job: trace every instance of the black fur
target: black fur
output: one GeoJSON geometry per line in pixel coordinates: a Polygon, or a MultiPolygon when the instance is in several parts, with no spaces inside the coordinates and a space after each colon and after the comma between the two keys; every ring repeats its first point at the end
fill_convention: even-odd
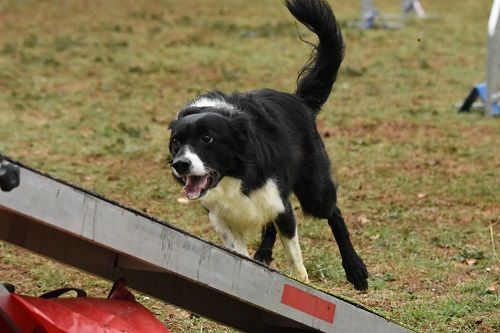
{"type": "Polygon", "coordinates": [[[286,0],[285,5],[297,19],[318,35],[319,41],[309,61],[300,72],[296,92],[292,94],[265,89],[227,95],[219,92],[212,92],[199,97],[222,101],[237,108],[236,112],[223,107],[193,107],[191,103],[179,113],[178,118],[169,125],[172,131],[170,147],[174,160],[187,145],[195,150],[210,171],[211,176],[208,190],[216,186],[222,178],[227,176],[242,179],[242,191],[247,195],[263,186],[270,177],[276,180],[286,210],[263,228],[262,241],[255,255],[256,259],[268,263],[272,260],[272,250],[276,237],[275,224],[283,235],[291,237],[296,233],[296,225],[289,199],[291,193],[295,193],[305,214],[327,220],[338,244],[347,278],[358,289],[366,289],[368,273],[363,263],[351,244],[346,226],[338,208],[336,190],[330,176],[331,166],[321,138],[315,124],[316,115],[329,96],[344,54],[344,46],[341,33],[331,9],[325,0],[286,0]],[[207,135],[214,139],[210,143],[204,142],[201,138],[207,135]]]}
{"type": "Polygon", "coordinates": [[[310,59],[302,69],[297,80],[297,89],[295,94],[303,99],[312,110],[317,113],[326,101],[330,93],[335,80],[344,55],[344,46],[341,32],[336,23],[336,21],[328,4],[324,0],[312,1],[289,0],[284,3],[291,13],[302,23],[318,36],[319,40],[319,44],[314,47],[312,55],[310,59]]]}

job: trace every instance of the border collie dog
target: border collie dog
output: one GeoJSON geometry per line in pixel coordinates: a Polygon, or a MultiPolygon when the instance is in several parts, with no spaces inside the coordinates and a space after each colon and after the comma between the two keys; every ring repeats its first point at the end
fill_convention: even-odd
{"type": "Polygon", "coordinates": [[[309,281],[303,261],[297,233],[297,227],[289,195],[295,194],[305,214],[327,220],[339,248],[347,278],[357,289],[366,290],[368,273],[363,262],[354,249],[349,238],[349,234],[337,204],[336,188],[331,180],[329,159],[315,123],[316,116],[329,96],[344,54],[344,43],[331,8],[325,0],[286,0],[285,5],[294,17],[318,36],[319,42],[314,48],[312,56],[300,72],[296,90],[293,94],[267,89],[228,94],[212,92],[200,96],[187,104],[170,124],[171,135],[169,148],[173,158],[172,165],[173,176],[183,185],[184,193],[189,200],[199,200],[208,211],[209,219],[227,247],[247,257],[247,241],[257,232],[262,232],[261,243],[253,258],[269,265],[272,259],[272,250],[277,234],[283,245],[292,268],[292,275],[303,281],[309,281]]]}

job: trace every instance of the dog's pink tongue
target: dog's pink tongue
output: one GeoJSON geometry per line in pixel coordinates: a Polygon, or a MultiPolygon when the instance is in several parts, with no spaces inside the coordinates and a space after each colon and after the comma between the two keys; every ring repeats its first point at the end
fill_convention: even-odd
{"type": "Polygon", "coordinates": [[[205,188],[208,182],[208,175],[204,175],[206,176],[187,176],[186,181],[186,183],[183,189],[183,190],[185,194],[188,199],[195,199],[199,197],[201,193],[205,188]]]}

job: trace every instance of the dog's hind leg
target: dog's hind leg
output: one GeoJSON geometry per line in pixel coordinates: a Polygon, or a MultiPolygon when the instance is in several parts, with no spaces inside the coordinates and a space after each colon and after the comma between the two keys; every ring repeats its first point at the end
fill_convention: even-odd
{"type": "Polygon", "coordinates": [[[349,233],[345,224],[344,220],[338,207],[337,208],[336,204],[331,215],[328,219],[328,223],[332,231],[340,251],[342,259],[342,264],[346,273],[347,280],[354,285],[355,289],[364,290],[368,288],[368,281],[367,283],[368,273],[366,267],[361,258],[356,253],[350,240],[349,233]]]}
{"type": "Polygon", "coordinates": [[[254,255],[254,259],[264,263],[269,266],[273,259],[272,254],[273,247],[275,242],[277,233],[275,225],[273,223],[269,223],[263,227],[262,231],[261,242],[259,246],[254,255]]]}
{"type": "Polygon", "coordinates": [[[291,266],[293,276],[304,282],[308,282],[308,275],[305,267],[303,263],[302,253],[299,245],[297,227],[295,219],[293,214],[293,210],[289,201],[285,202],[285,211],[277,216],[274,222],[280,238],[291,266]]]}
{"type": "Polygon", "coordinates": [[[353,284],[356,290],[364,290],[368,288],[368,273],[365,265],[354,249],[350,239],[349,233],[340,211],[336,203],[337,199],[335,187],[329,175],[329,167],[325,156],[322,163],[318,163],[313,166],[309,164],[310,170],[297,181],[294,191],[301,204],[304,213],[318,218],[327,219],[335,239],[338,245],[347,280],[353,284]]]}

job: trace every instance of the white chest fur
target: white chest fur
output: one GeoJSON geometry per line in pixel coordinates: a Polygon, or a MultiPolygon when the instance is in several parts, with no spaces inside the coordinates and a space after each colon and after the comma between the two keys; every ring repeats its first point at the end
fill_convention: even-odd
{"type": "Polygon", "coordinates": [[[274,220],[278,214],[285,210],[283,202],[280,196],[277,184],[273,179],[268,179],[266,183],[260,188],[252,192],[248,196],[241,192],[241,180],[229,177],[224,177],[215,188],[211,189],[201,200],[202,204],[211,212],[209,213],[215,215],[235,233],[239,234],[243,238],[254,236],[256,231],[260,231],[261,227],[265,224],[274,220]]]}

